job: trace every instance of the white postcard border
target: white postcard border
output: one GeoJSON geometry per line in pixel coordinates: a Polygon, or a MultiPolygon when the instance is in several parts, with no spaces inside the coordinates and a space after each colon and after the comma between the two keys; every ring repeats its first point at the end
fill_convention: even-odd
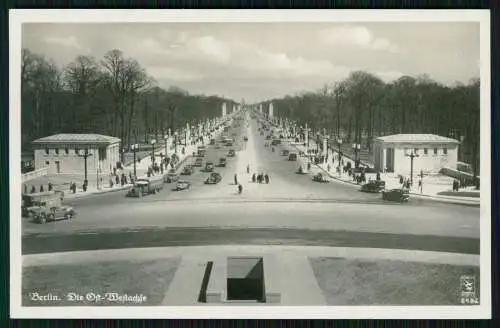
{"type": "Polygon", "coordinates": [[[82,10],[37,9],[20,10],[9,11],[9,92],[10,108],[9,112],[10,128],[9,144],[10,154],[10,266],[10,310],[12,318],[216,318],[318,318],[333,319],[337,318],[418,319],[468,319],[491,318],[491,161],[490,74],[490,12],[486,10],[218,10],[82,10]],[[20,208],[16,204],[21,204],[21,173],[19,162],[21,155],[20,129],[21,125],[20,97],[21,81],[20,75],[21,61],[22,23],[93,23],[139,22],[170,22],[174,23],[213,22],[337,22],[476,22],[480,23],[481,101],[481,178],[480,239],[481,252],[480,289],[481,297],[479,306],[359,306],[321,307],[307,306],[299,307],[279,306],[247,307],[243,306],[233,307],[203,306],[175,307],[22,307],[21,302],[21,276],[22,268],[20,208]]]}

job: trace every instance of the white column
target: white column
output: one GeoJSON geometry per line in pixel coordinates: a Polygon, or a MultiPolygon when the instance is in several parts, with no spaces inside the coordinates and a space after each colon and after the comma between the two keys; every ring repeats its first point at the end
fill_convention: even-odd
{"type": "Polygon", "coordinates": [[[227,112],[227,109],[225,101],[222,105],[222,117],[225,117],[227,114],[226,110],[227,112]]]}
{"type": "Polygon", "coordinates": [[[323,141],[323,155],[326,155],[327,153],[327,138],[324,138],[323,141]]]}
{"type": "Polygon", "coordinates": [[[273,116],[273,103],[270,103],[269,108],[269,117],[272,118],[273,116]]]}
{"type": "Polygon", "coordinates": [[[306,123],[305,128],[305,141],[306,153],[307,155],[308,145],[308,138],[309,140],[308,134],[309,130],[308,132],[308,126],[306,123]]]}
{"type": "Polygon", "coordinates": [[[385,171],[386,167],[386,161],[387,155],[386,157],[387,152],[387,149],[382,145],[380,146],[383,148],[382,155],[382,160],[380,161],[382,164],[381,170],[384,171],[385,171]]]}

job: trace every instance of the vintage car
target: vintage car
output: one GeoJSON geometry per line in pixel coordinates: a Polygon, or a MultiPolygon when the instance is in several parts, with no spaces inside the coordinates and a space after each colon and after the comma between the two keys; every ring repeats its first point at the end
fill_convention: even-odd
{"type": "Polygon", "coordinates": [[[178,180],[176,186],[174,190],[179,191],[185,190],[190,188],[191,183],[188,181],[182,180],[178,180]]]}
{"type": "Polygon", "coordinates": [[[270,140],[272,137],[269,135],[267,135],[266,138],[266,140],[270,140]]]}
{"type": "Polygon", "coordinates": [[[53,221],[65,219],[68,220],[72,218],[76,213],[73,208],[74,207],[68,206],[54,206],[50,207],[46,206],[42,206],[37,208],[38,209],[32,211],[32,217],[35,222],[43,224],[49,221],[53,221]]]}
{"type": "Polygon", "coordinates": [[[368,182],[362,185],[360,190],[363,192],[377,193],[385,189],[385,181],[369,180],[368,182]]]}
{"type": "Polygon", "coordinates": [[[22,195],[22,199],[21,210],[22,217],[31,217],[34,210],[36,210],[40,207],[60,207],[61,203],[64,198],[64,191],[48,191],[39,193],[27,194],[22,195]]]}
{"type": "Polygon", "coordinates": [[[204,170],[206,172],[212,172],[214,170],[214,166],[213,162],[209,161],[207,162],[206,162],[204,170]]]}
{"type": "Polygon", "coordinates": [[[169,183],[176,182],[179,178],[178,174],[177,174],[174,172],[170,172],[164,175],[164,181],[165,183],[169,183]]]}
{"type": "Polygon", "coordinates": [[[164,181],[163,177],[159,176],[144,178],[138,179],[135,181],[133,186],[128,190],[127,196],[132,197],[142,197],[149,194],[155,194],[164,188],[164,181]]]}
{"type": "Polygon", "coordinates": [[[230,157],[235,157],[235,152],[232,148],[231,151],[230,149],[227,156],[230,157]]]}
{"type": "Polygon", "coordinates": [[[199,167],[201,167],[203,163],[203,162],[202,158],[196,158],[195,163],[194,161],[194,166],[199,167]]]}
{"type": "Polygon", "coordinates": [[[191,165],[186,165],[185,167],[184,165],[183,172],[182,170],[181,175],[189,175],[193,174],[193,169],[191,165]]]}
{"type": "Polygon", "coordinates": [[[318,182],[325,183],[330,181],[326,178],[326,176],[321,173],[317,173],[317,174],[313,176],[313,181],[318,182]]]}
{"type": "Polygon", "coordinates": [[[271,145],[275,146],[281,144],[281,140],[278,139],[274,139],[271,143],[271,145]]]}
{"type": "Polygon", "coordinates": [[[284,156],[289,156],[289,152],[290,154],[289,150],[282,150],[281,155],[284,156]]]}
{"type": "Polygon", "coordinates": [[[297,154],[295,153],[290,153],[288,157],[288,160],[291,161],[296,161],[297,159],[297,154]]]}
{"type": "Polygon", "coordinates": [[[208,178],[206,179],[204,183],[207,184],[216,184],[220,182],[222,178],[220,174],[215,172],[212,172],[208,178]]]}
{"type": "Polygon", "coordinates": [[[216,140],[215,139],[211,139],[210,141],[210,145],[215,145],[216,144],[216,140]]]}
{"type": "Polygon", "coordinates": [[[217,166],[220,167],[225,167],[226,165],[226,159],[227,158],[224,157],[220,158],[217,166]]]}
{"type": "Polygon", "coordinates": [[[206,148],[203,146],[199,146],[197,149],[197,156],[200,157],[204,157],[206,152],[206,148]]]}
{"type": "Polygon", "coordinates": [[[401,202],[407,202],[409,199],[409,192],[407,189],[399,188],[394,188],[396,189],[386,190],[382,191],[382,200],[401,202]]]}

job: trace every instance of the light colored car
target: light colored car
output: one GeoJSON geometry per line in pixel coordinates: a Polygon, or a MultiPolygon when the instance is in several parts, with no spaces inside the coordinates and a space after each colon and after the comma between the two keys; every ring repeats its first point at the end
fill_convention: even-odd
{"type": "Polygon", "coordinates": [[[175,190],[180,191],[185,190],[190,188],[191,183],[188,181],[182,180],[177,181],[177,182],[175,190]]]}

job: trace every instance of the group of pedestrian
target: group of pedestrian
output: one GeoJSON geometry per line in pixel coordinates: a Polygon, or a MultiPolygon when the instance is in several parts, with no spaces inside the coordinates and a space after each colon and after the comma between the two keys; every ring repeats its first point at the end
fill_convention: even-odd
{"type": "Polygon", "coordinates": [[[412,184],[409,178],[405,178],[402,176],[401,175],[399,181],[403,188],[408,189],[410,189],[412,184]]]}
{"type": "Polygon", "coordinates": [[[354,181],[358,184],[365,183],[366,181],[366,176],[364,172],[362,172],[358,174],[356,173],[352,173],[353,181],[354,181]]]}
{"type": "Polygon", "coordinates": [[[252,178],[252,182],[256,182],[260,184],[266,182],[264,183],[269,184],[270,180],[269,175],[266,173],[258,173],[260,174],[253,173],[252,178]]]}

